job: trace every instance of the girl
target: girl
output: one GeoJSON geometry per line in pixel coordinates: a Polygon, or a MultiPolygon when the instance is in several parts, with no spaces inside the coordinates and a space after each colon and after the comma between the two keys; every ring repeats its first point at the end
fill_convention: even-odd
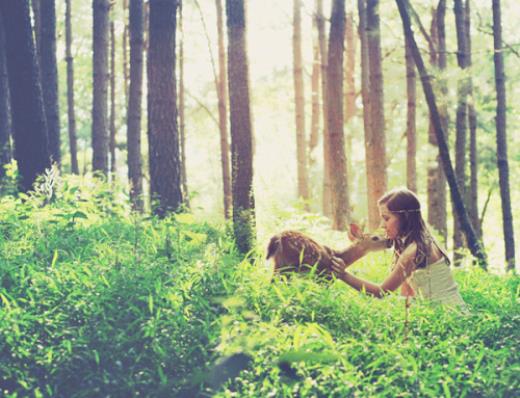
{"type": "Polygon", "coordinates": [[[430,233],[421,215],[420,203],[416,195],[410,190],[404,188],[392,190],[379,199],[378,204],[384,230],[394,249],[394,260],[391,272],[380,286],[360,279],[345,271],[345,266],[339,263],[333,266],[333,270],[337,277],[358,291],[362,291],[379,298],[383,297],[385,293],[394,291],[400,287],[403,296],[420,296],[438,302],[455,306],[466,307],[460,294],[449,267],[450,262],[446,253],[437,243],[430,233]]]}

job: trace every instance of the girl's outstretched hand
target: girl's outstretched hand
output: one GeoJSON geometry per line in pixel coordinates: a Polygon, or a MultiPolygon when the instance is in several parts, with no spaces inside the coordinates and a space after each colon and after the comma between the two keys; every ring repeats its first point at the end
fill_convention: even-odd
{"type": "Polygon", "coordinates": [[[332,272],[337,278],[341,279],[341,278],[345,271],[346,267],[345,263],[339,258],[337,257],[332,257],[331,262],[332,260],[332,272]]]}

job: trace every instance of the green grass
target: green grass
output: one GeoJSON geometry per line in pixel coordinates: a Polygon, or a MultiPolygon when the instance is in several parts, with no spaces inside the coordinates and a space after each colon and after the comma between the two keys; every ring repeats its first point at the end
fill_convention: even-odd
{"type": "MultiPolygon", "coordinates": [[[[124,194],[101,184],[67,177],[52,188],[52,196],[46,190],[22,198],[2,197],[0,206],[0,395],[8,397],[43,396],[55,397],[204,396],[235,397],[455,396],[512,397],[520,394],[520,334],[519,277],[497,276],[474,269],[454,273],[462,294],[472,311],[466,315],[420,302],[412,304],[406,326],[404,301],[395,295],[382,300],[365,297],[338,281],[328,285],[305,276],[271,283],[270,271],[259,257],[244,260],[237,254],[227,229],[198,222],[188,213],[162,220],[130,214],[124,194]]],[[[379,282],[387,272],[388,256],[373,255],[351,268],[360,275],[379,282]]],[[[300,229],[309,229],[304,221],[300,229]]]]}

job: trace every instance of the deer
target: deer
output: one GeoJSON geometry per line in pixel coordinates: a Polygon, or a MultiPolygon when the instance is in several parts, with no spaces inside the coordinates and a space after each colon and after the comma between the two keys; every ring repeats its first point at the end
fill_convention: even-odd
{"type": "Polygon", "coordinates": [[[315,267],[317,275],[323,276],[327,279],[332,279],[332,264],[340,264],[344,269],[370,251],[382,250],[391,246],[391,241],[383,237],[364,233],[362,228],[356,224],[350,224],[348,233],[348,237],[353,243],[344,250],[335,250],[327,246],[320,244],[310,237],[298,231],[287,230],[272,236],[268,244],[266,260],[273,259],[274,267],[274,275],[280,274],[301,273],[308,272],[315,267]]]}

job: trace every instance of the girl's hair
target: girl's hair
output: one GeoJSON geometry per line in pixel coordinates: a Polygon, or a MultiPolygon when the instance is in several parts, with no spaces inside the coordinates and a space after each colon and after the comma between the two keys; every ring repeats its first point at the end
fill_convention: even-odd
{"type": "Polygon", "coordinates": [[[422,268],[426,267],[433,239],[422,217],[420,203],[415,193],[406,188],[397,188],[388,192],[381,197],[378,202],[379,205],[385,204],[389,211],[396,215],[399,221],[399,236],[393,242],[394,248],[397,254],[400,254],[410,243],[415,242],[417,247],[415,262],[417,268],[422,268]]]}

